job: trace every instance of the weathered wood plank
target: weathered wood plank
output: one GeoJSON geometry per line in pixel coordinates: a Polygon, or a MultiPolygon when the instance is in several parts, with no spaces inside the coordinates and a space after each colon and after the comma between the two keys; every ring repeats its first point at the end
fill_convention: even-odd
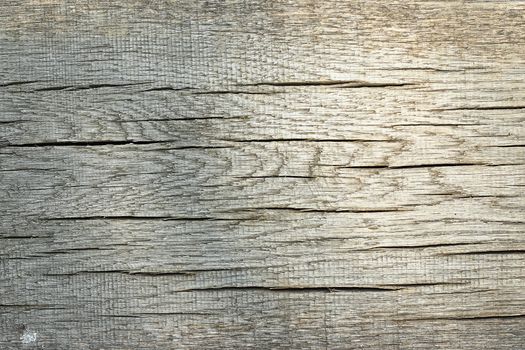
{"type": "Polygon", "coordinates": [[[144,92],[137,87],[125,92],[115,88],[103,88],[96,92],[73,91],[61,91],[30,93],[6,93],[1,99],[4,111],[1,117],[2,142],[12,144],[50,143],[58,141],[174,141],[184,145],[215,144],[219,140],[260,140],[283,139],[328,140],[375,140],[406,141],[405,149],[423,144],[428,148],[438,142],[440,149],[449,144],[451,148],[474,152],[477,146],[520,145],[525,131],[522,125],[524,106],[508,100],[525,100],[525,90],[507,86],[512,91],[488,90],[483,102],[465,99],[466,90],[460,86],[446,86],[430,82],[431,87],[383,87],[347,88],[334,86],[322,87],[278,87],[279,93],[268,87],[257,87],[255,91],[270,92],[266,94],[206,94],[185,92],[157,91],[144,92]]]}
{"type": "Polygon", "coordinates": [[[522,349],[525,344],[525,218],[525,1],[285,1],[110,1],[6,0],[0,4],[0,276],[0,349],[279,349],[522,349]]]}
{"type": "Polygon", "coordinates": [[[5,211],[13,214],[23,209],[18,215],[37,215],[44,218],[99,216],[163,216],[176,218],[193,217],[222,218],[252,210],[279,210],[348,211],[352,212],[373,211],[393,212],[426,210],[427,206],[445,203],[465,206],[471,203],[489,203],[497,214],[497,208],[521,213],[524,198],[520,191],[525,184],[525,165],[506,161],[501,165],[485,165],[481,163],[419,164],[412,166],[391,167],[382,164],[347,166],[347,153],[333,165],[322,162],[320,146],[309,152],[305,149],[289,147],[284,154],[275,148],[236,149],[224,148],[211,149],[191,148],[167,150],[156,145],[131,146],[62,147],[37,147],[8,149],[1,154],[5,168],[1,187],[8,196],[3,202],[5,211]],[[21,161],[35,168],[17,168],[21,161]],[[516,207],[507,209],[510,203],[516,207]]]}
{"type": "MultiPolygon", "coordinates": [[[[30,328],[20,331],[28,333],[47,328],[46,319],[55,319],[53,333],[38,333],[42,342],[55,344],[56,348],[68,348],[72,341],[84,348],[102,346],[114,348],[186,348],[253,347],[265,349],[280,348],[327,348],[343,349],[362,346],[391,349],[403,348],[422,349],[432,348],[449,349],[452,341],[459,348],[520,348],[523,341],[521,337],[523,318],[509,310],[505,313],[497,304],[509,305],[508,299],[524,302],[518,296],[501,291],[496,294],[491,292],[469,293],[433,292],[431,288],[420,292],[394,291],[340,291],[336,292],[316,291],[303,292],[299,291],[229,290],[170,293],[173,282],[164,277],[157,278],[157,282],[150,278],[133,279],[103,275],[91,279],[76,277],[55,284],[49,290],[60,290],[74,297],[75,309],[63,308],[54,300],[55,309],[43,305],[37,306],[25,305],[13,306],[6,319],[13,323],[30,324],[30,328]],[[104,302],[93,308],[93,296],[103,297],[104,302]],[[458,310],[453,314],[441,310],[445,304],[458,310]],[[467,311],[485,309],[483,313],[467,311]],[[233,334],[224,338],[220,334],[233,334]],[[86,289],[92,296],[85,294],[86,289]],[[73,288],[82,285],[82,289],[73,288]]],[[[6,344],[15,344],[20,341],[9,333],[6,344]]]]}
{"type": "Polygon", "coordinates": [[[343,80],[368,77],[370,68],[379,68],[387,78],[406,74],[403,68],[424,70],[442,69],[485,68],[506,67],[523,73],[517,63],[523,63],[522,45],[523,41],[524,5],[522,1],[490,2],[416,1],[408,3],[394,3],[351,1],[329,1],[322,4],[301,0],[287,2],[199,1],[162,1],[153,3],[139,0],[122,3],[98,1],[93,4],[8,0],[4,4],[5,11],[1,18],[6,59],[0,69],[7,81],[49,81],[62,85],[85,83],[98,84],[137,81],[151,81],[171,84],[175,87],[200,87],[269,81],[296,81],[326,79],[343,80]],[[400,68],[401,72],[392,72],[392,68],[400,68]]]}
{"type": "MultiPolygon", "coordinates": [[[[13,271],[30,271],[34,277],[24,275],[24,280],[59,276],[83,275],[88,279],[98,274],[131,274],[139,278],[144,275],[171,274],[178,283],[172,287],[180,291],[205,288],[250,287],[281,288],[285,287],[306,288],[399,288],[432,285],[474,289],[509,286],[514,288],[515,279],[523,278],[522,260],[525,244],[520,236],[519,221],[502,220],[498,222],[486,219],[456,219],[440,220],[441,224],[419,220],[420,213],[415,220],[406,215],[391,218],[386,222],[376,215],[362,215],[336,214],[314,215],[308,213],[291,215],[278,219],[204,221],[200,220],[181,220],[173,221],[139,218],[55,220],[24,227],[3,238],[7,267],[13,271]],[[494,276],[494,268],[506,272],[501,276],[494,276]]],[[[17,274],[5,276],[10,285],[17,286],[17,274]]],[[[6,297],[12,295],[13,302],[20,297],[9,292],[6,297]]]]}

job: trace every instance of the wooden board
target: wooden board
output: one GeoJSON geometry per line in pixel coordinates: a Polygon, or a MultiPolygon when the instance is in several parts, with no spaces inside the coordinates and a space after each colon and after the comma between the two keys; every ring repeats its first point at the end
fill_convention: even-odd
{"type": "Polygon", "coordinates": [[[123,1],[3,0],[0,5],[0,281],[0,349],[524,349],[525,342],[525,1],[221,1],[137,0],[123,1]]]}

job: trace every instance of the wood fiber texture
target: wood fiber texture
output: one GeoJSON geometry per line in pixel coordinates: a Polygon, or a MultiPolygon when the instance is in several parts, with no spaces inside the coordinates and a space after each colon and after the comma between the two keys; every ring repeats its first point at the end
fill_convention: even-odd
{"type": "Polygon", "coordinates": [[[387,1],[293,0],[287,1],[1,0],[0,15],[0,349],[93,349],[525,349],[525,1],[387,1]]]}

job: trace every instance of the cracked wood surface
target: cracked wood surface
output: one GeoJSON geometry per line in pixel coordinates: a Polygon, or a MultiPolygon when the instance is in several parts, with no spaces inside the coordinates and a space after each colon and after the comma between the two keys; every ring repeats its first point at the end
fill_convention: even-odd
{"type": "Polygon", "coordinates": [[[212,1],[111,1],[5,0],[0,5],[0,349],[523,349],[525,345],[525,1],[516,1],[212,1]]]}

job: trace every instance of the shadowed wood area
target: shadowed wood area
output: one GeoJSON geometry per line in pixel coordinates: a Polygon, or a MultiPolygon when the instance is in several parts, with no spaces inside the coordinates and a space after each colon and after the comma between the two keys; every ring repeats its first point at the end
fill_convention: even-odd
{"type": "Polygon", "coordinates": [[[328,1],[36,0],[2,0],[0,8],[0,349],[107,349],[525,349],[525,1],[328,1]]]}

